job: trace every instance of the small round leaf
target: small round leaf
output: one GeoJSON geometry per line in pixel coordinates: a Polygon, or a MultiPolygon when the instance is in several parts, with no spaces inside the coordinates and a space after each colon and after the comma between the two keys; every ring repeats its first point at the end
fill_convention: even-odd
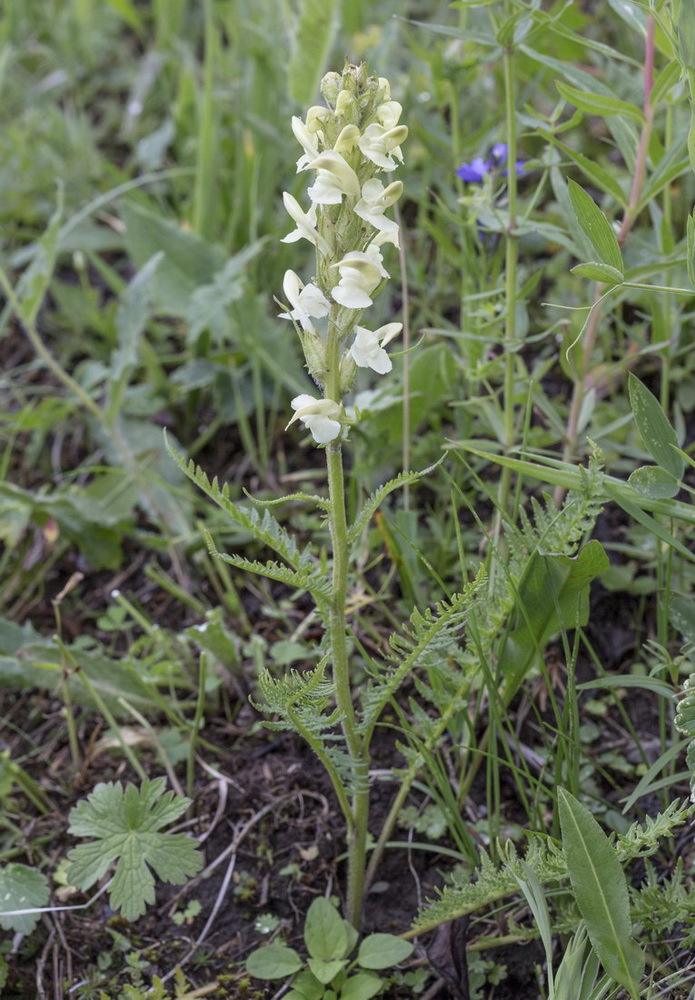
{"type": "Polygon", "coordinates": [[[409,957],[413,950],[413,945],[394,935],[379,933],[375,933],[365,938],[360,945],[357,960],[362,967],[368,969],[383,969],[394,965],[409,957]]]}
{"type": "Polygon", "coordinates": [[[246,959],[246,970],[253,977],[265,980],[282,979],[299,971],[302,967],[303,963],[297,952],[290,948],[279,944],[273,944],[254,950],[246,959]]]}

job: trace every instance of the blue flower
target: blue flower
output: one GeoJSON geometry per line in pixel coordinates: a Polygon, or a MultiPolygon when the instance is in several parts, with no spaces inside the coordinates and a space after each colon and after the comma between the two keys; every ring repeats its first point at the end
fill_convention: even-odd
{"type": "MultiPolygon", "coordinates": [[[[487,158],[478,157],[469,163],[463,163],[456,173],[465,183],[482,183],[486,175],[496,172],[506,163],[508,154],[508,146],[504,143],[498,143],[493,146],[487,158]]],[[[526,161],[516,161],[515,172],[517,176],[525,169],[526,161]]],[[[508,169],[501,170],[503,176],[508,175],[508,169]]]]}

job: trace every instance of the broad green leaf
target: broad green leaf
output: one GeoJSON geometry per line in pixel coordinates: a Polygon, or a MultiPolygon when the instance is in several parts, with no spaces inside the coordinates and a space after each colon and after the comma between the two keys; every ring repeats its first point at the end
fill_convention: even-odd
{"type": "Polygon", "coordinates": [[[328,58],[337,27],[339,8],[335,0],[299,0],[299,8],[295,24],[290,26],[291,30],[290,42],[291,54],[288,66],[289,89],[293,98],[303,107],[315,102],[320,83],[328,58]]]}
{"type": "Polygon", "coordinates": [[[560,81],[556,81],[556,86],[561,96],[581,110],[589,114],[602,116],[619,114],[631,119],[642,125],[644,121],[644,114],[642,110],[634,105],[616,98],[597,93],[590,93],[580,90],[560,81]]]}
{"type": "Polygon", "coordinates": [[[575,150],[552,134],[541,129],[539,131],[542,136],[560,150],[576,164],[588,180],[613,197],[621,207],[626,208],[627,204],[626,197],[614,175],[594,160],[575,150]]]}
{"type": "Polygon", "coordinates": [[[0,924],[4,929],[27,935],[33,931],[41,916],[39,913],[11,914],[10,911],[47,907],[50,894],[46,877],[36,869],[20,863],[11,863],[0,867],[0,924]]]}
{"type": "Polygon", "coordinates": [[[128,202],[123,205],[121,212],[125,225],[125,240],[128,253],[139,270],[159,251],[164,252],[164,258],[158,266],[152,284],[155,308],[169,315],[187,317],[190,306],[190,298],[197,288],[211,283],[217,271],[224,265],[225,257],[224,251],[159,215],[135,203],[128,202]]]}
{"type": "Polygon", "coordinates": [[[645,446],[656,463],[678,480],[682,478],[684,470],[684,461],[674,449],[678,447],[676,433],[657,399],[631,372],[628,381],[628,388],[631,407],[635,421],[645,446]]]}
{"type": "Polygon", "coordinates": [[[677,48],[678,58],[683,68],[689,71],[695,71],[695,3],[691,0],[681,0],[677,24],[677,48]]]}
{"type": "Polygon", "coordinates": [[[346,959],[339,959],[327,960],[311,957],[308,960],[308,966],[313,975],[323,984],[328,985],[342,970],[346,964],[346,959]]]}
{"type": "MultiPolygon", "coordinates": [[[[323,984],[312,974],[310,970],[306,969],[298,974],[292,981],[292,992],[295,993],[297,998],[301,997],[304,1000],[320,1000],[324,997],[325,989],[323,984]]],[[[286,995],[291,997],[291,994],[286,995]]]]}
{"type": "Polygon", "coordinates": [[[685,640],[690,643],[695,643],[695,605],[692,598],[679,593],[671,593],[669,605],[669,620],[673,627],[677,629],[685,640]]]}
{"type": "Polygon", "coordinates": [[[558,800],[562,839],[569,874],[578,907],[585,922],[592,945],[605,970],[616,982],[625,987],[636,1000],[639,995],[639,983],[644,970],[644,954],[632,937],[627,881],[616,851],[590,812],[565,789],[558,788],[558,800]]]}
{"type": "Polygon", "coordinates": [[[571,179],[568,184],[570,199],[578,222],[597,254],[600,262],[613,268],[620,273],[622,279],[624,269],[621,251],[613,228],[603,213],[588,193],[571,179]]]}
{"type": "Polygon", "coordinates": [[[357,958],[358,962],[363,968],[373,970],[384,969],[397,964],[409,957],[413,950],[412,944],[394,935],[381,933],[375,933],[364,938],[360,945],[357,958]]]}
{"type": "Polygon", "coordinates": [[[301,958],[295,950],[286,946],[274,943],[257,949],[250,953],[246,961],[246,970],[253,977],[265,980],[272,980],[285,978],[299,971],[303,964],[301,958]]]}
{"type": "Polygon", "coordinates": [[[680,485],[677,479],[669,472],[657,466],[647,466],[636,469],[628,478],[629,485],[642,495],[653,497],[669,498],[676,496],[680,489],[680,485]]]}
{"type": "Polygon", "coordinates": [[[165,779],[145,780],[139,789],[129,784],[124,792],[120,783],[99,783],[91,794],[71,811],[69,832],[76,836],[96,838],[89,843],[78,846],[69,852],[68,878],[80,889],[87,889],[104,875],[114,861],[116,865],[110,889],[110,904],[115,909],[120,909],[126,919],[133,920],[145,913],[146,905],[155,900],[153,871],[165,882],[182,884],[202,867],[202,858],[196,842],[183,834],[166,834],[158,831],[179,817],[189,805],[189,800],[170,792],[164,793],[165,779]]]}
{"type": "Polygon", "coordinates": [[[380,992],[383,986],[383,981],[380,977],[368,972],[359,972],[348,978],[342,988],[340,995],[340,1000],[369,1000],[380,992]]]}
{"type": "Polygon", "coordinates": [[[163,252],[159,251],[150,258],[134,277],[122,295],[116,315],[116,324],[118,335],[118,347],[112,354],[110,368],[110,380],[111,384],[109,414],[110,420],[115,417],[114,406],[120,402],[121,396],[118,390],[139,361],[139,342],[150,315],[150,303],[152,282],[157,269],[163,258],[163,252]]]}
{"type": "Polygon", "coordinates": [[[623,272],[607,264],[595,262],[587,262],[575,266],[570,269],[571,273],[598,282],[615,286],[621,284],[624,280],[624,276],[623,272]]]}
{"type": "Polygon", "coordinates": [[[553,634],[563,629],[572,629],[587,623],[589,614],[589,587],[592,580],[608,568],[609,562],[601,544],[593,539],[574,557],[537,551],[532,554],[517,587],[517,594],[513,616],[513,627],[503,644],[499,657],[500,668],[505,679],[505,702],[509,702],[553,634]]]}
{"type": "Polygon", "coordinates": [[[334,906],[326,898],[320,897],[313,901],[307,912],[304,930],[304,940],[310,956],[326,961],[345,958],[348,945],[348,937],[343,920],[334,906]]]}

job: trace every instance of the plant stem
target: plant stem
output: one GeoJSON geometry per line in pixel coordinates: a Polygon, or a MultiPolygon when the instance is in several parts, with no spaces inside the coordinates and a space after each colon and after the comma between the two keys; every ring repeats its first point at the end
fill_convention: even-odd
{"type": "MultiPolygon", "coordinates": [[[[347,816],[348,866],[347,891],[347,918],[356,929],[360,929],[365,876],[367,827],[369,812],[368,757],[363,739],[358,731],[350,681],[345,612],[349,552],[345,500],[345,488],[341,440],[337,439],[328,443],[326,447],[329,499],[329,521],[333,560],[330,607],[328,624],[334,689],[347,748],[353,763],[355,788],[353,793],[351,815],[347,816]]],[[[333,314],[329,323],[329,335],[327,349],[327,377],[325,397],[340,403],[340,346],[342,339],[333,314]]]]}
{"type": "MultiPolygon", "coordinates": [[[[503,444],[504,453],[508,454],[514,445],[516,433],[515,420],[515,374],[516,360],[515,351],[517,331],[516,314],[517,310],[518,239],[516,234],[517,212],[517,180],[516,171],[517,149],[517,131],[515,97],[515,62],[514,43],[512,39],[504,49],[503,63],[505,102],[505,120],[507,147],[507,167],[508,223],[505,235],[505,313],[504,329],[503,444]]],[[[500,552],[502,522],[505,514],[509,513],[509,501],[512,478],[512,470],[503,466],[498,487],[498,508],[494,526],[492,552],[500,552]]],[[[494,563],[491,569],[491,579],[494,574],[494,563]]]]}

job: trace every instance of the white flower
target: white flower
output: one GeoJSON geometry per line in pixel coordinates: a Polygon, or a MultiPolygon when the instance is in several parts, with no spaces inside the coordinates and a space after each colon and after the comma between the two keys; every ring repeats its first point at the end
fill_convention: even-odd
{"type": "Polygon", "coordinates": [[[314,204],[341,204],[343,194],[353,197],[359,197],[360,191],[359,181],[355,172],[347,163],[341,155],[333,150],[328,150],[307,164],[308,168],[317,170],[317,176],[315,184],[308,189],[309,196],[314,204]]]}
{"type": "Polygon", "coordinates": [[[297,229],[290,233],[281,242],[295,242],[303,237],[319,248],[322,253],[327,254],[329,250],[327,243],[316,230],[317,214],[315,205],[312,205],[308,213],[304,213],[296,199],[287,192],[283,192],[283,199],[286,210],[297,225],[297,229]]]}
{"type": "Polygon", "coordinates": [[[330,308],[330,304],[320,289],[311,283],[304,285],[294,271],[288,270],[285,274],[283,282],[283,289],[285,297],[293,308],[290,312],[280,313],[279,317],[298,321],[305,331],[315,332],[310,318],[320,318],[328,315],[330,308]]]}
{"type": "Polygon", "coordinates": [[[402,329],[402,323],[389,323],[372,332],[364,327],[355,326],[356,335],[353,344],[348,352],[352,357],[357,365],[361,367],[368,367],[380,374],[385,374],[392,370],[392,361],[384,349],[389,342],[399,335],[402,329]]]}
{"type": "Polygon", "coordinates": [[[399,121],[402,111],[402,107],[397,101],[384,101],[376,110],[375,115],[379,123],[386,129],[391,129],[395,127],[399,121]]]}
{"type": "Polygon", "coordinates": [[[380,231],[390,233],[398,233],[398,224],[384,215],[385,210],[396,202],[402,193],[404,185],[399,181],[391,183],[385,188],[379,179],[370,179],[362,186],[362,197],[354,207],[355,213],[380,231]]]}
{"type": "Polygon", "coordinates": [[[389,171],[395,169],[397,165],[394,160],[394,156],[402,163],[403,157],[399,144],[407,139],[408,131],[407,126],[398,126],[387,130],[381,124],[373,123],[368,126],[358,141],[359,147],[365,157],[383,169],[389,171]]]}
{"type": "Polygon", "coordinates": [[[342,406],[330,399],[318,399],[308,394],[300,394],[291,401],[291,406],[296,412],[288,424],[286,430],[297,420],[301,420],[311,433],[318,444],[323,444],[335,439],[341,433],[341,424],[338,419],[342,412],[342,406]]]}
{"type": "Polygon", "coordinates": [[[297,162],[297,173],[305,168],[309,162],[317,157],[319,152],[318,145],[318,140],[316,134],[311,132],[299,117],[292,116],[292,130],[297,140],[304,149],[304,153],[297,162]]]}
{"type": "Polygon", "coordinates": [[[340,281],[331,291],[332,298],[340,304],[351,309],[364,309],[372,304],[371,294],[381,282],[382,278],[388,278],[389,274],[383,267],[382,258],[379,248],[371,243],[366,252],[352,251],[334,266],[339,269],[340,281]]]}

